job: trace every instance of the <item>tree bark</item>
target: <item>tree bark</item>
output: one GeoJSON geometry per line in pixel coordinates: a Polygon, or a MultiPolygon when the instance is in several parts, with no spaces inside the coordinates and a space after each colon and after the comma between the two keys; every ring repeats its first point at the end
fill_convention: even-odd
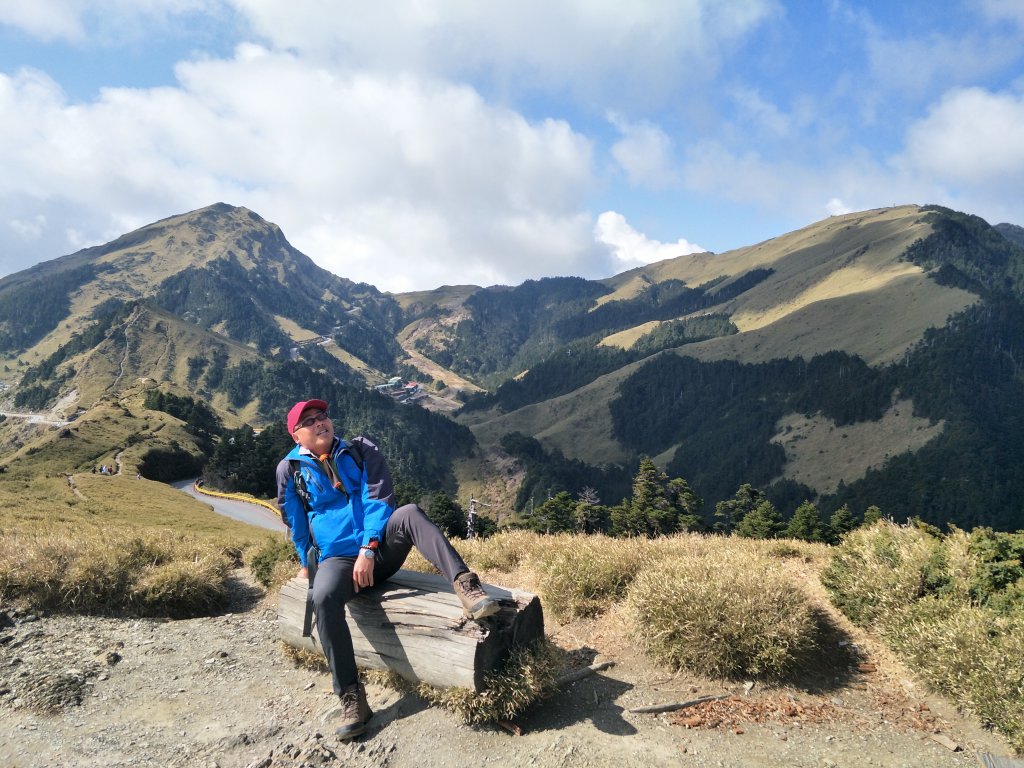
{"type": "MultiPolygon", "coordinates": [[[[436,687],[460,687],[479,692],[485,688],[484,675],[500,668],[513,647],[529,644],[542,638],[544,633],[542,608],[538,597],[522,591],[483,584],[487,594],[501,603],[501,611],[477,623],[464,617],[461,604],[444,577],[401,570],[383,584],[363,591],[346,606],[347,623],[351,631],[357,664],[364,668],[390,669],[412,682],[425,682],[436,687]]],[[[302,627],[308,591],[306,579],[295,578],[281,587],[278,613],[280,638],[289,645],[314,652],[323,652],[314,625],[311,637],[302,637],[302,627]]]]}

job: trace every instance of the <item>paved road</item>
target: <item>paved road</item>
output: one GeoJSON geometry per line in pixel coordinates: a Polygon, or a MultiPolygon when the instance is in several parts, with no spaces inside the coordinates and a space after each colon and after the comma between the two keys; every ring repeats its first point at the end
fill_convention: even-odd
{"type": "Polygon", "coordinates": [[[63,420],[55,420],[48,418],[45,414],[29,413],[19,413],[3,411],[0,415],[10,418],[26,419],[30,423],[38,423],[56,426],[67,426],[71,421],[63,420]]]}
{"type": "Polygon", "coordinates": [[[265,508],[255,504],[251,504],[231,499],[227,499],[204,495],[197,492],[193,486],[195,480],[173,482],[172,486],[186,493],[211,506],[217,513],[245,523],[276,531],[288,530],[279,517],[265,508]]]}

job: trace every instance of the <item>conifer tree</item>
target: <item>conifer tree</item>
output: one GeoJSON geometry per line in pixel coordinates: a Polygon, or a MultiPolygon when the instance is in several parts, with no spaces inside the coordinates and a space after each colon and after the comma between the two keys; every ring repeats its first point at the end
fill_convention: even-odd
{"type": "Polygon", "coordinates": [[[749,484],[744,483],[739,488],[733,498],[716,503],[715,514],[716,521],[713,526],[715,531],[723,533],[731,533],[746,516],[765,500],[764,494],[749,484]]]}
{"type": "Polygon", "coordinates": [[[667,484],[666,493],[669,503],[674,511],[676,519],[676,531],[697,531],[704,529],[704,521],[699,512],[702,505],[702,500],[692,489],[685,479],[679,478],[674,478],[667,484]]]}
{"type": "Polygon", "coordinates": [[[735,529],[735,534],[744,538],[767,539],[776,538],[781,534],[785,527],[781,514],[769,500],[763,500],[754,509],[745,515],[735,529]]]}
{"type": "Polygon", "coordinates": [[[430,495],[429,505],[426,511],[427,517],[450,538],[465,538],[467,531],[466,516],[461,506],[442,491],[437,491],[430,495]]]}
{"type": "Polygon", "coordinates": [[[610,511],[607,507],[600,505],[592,505],[582,501],[576,504],[575,514],[576,522],[575,529],[580,532],[589,534],[609,532],[611,526],[610,511]]]}
{"type": "Polygon", "coordinates": [[[844,535],[854,529],[857,525],[856,520],[850,511],[847,504],[845,504],[840,507],[831,515],[829,523],[830,533],[830,543],[838,544],[844,535]]]}
{"type": "Polygon", "coordinates": [[[811,501],[804,501],[795,511],[785,530],[786,537],[815,542],[820,542],[826,540],[826,532],[818,509],[811,501]]]}
{"type": "Polygon", "coordinates": [[[562,491],[536,508],[528,523],[531,529],[540,533],[551,533],[568,532],[574,530],[576,521],[576,504],[568,492],[562,491]]]}
{"type": "Polygon", "coordinates": [[[876,505],[871,505],[865,510],[862,526],[868,527],[879,521],[882,516],[881,510],[876,505]]]}

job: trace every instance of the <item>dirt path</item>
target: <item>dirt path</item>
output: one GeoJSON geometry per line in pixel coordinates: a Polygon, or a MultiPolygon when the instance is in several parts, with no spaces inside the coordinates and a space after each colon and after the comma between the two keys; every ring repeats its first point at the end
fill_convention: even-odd
{"type": "Polygon", "coordinates": [[[814,691],[755,687],[745,696],[742,683],[716,683],[660,671],[635,654],[614,618],[549,627],[549,633],[581,666],[603,658],[617,661],[611,669],[577,681],[519,721],[520,737],[494,727],[468,727],[414,696],[371,685],[368,694],[376,714],[366,735],[351,743],[338,742],[325,718],[334,704],[327,675],[292,666],[276,639],[276,609],[244,575],[240,575],[231,612],[220,616],[179,621],[21,615],[8,609],[0,614],[0,764],[14,768],[46,766],[195,766],[224,768],[334,765],[434,768],[482,765],[560,767],[736,766],[742,768],[777,766],[874,766],[947,768],[978,765],[973,749],[1009,754],[996,738],[956,714],[950,705],[920,695],[889,658],[875,659],[872,648],[861,648],[858,657],[878,671],[844,674],[814,691]],[[631,714],[630,708],[727,692],[737,697],[675,715],[631,714]],[[956,753],[932,739],[936,732],[964,748],[956,753]]]}

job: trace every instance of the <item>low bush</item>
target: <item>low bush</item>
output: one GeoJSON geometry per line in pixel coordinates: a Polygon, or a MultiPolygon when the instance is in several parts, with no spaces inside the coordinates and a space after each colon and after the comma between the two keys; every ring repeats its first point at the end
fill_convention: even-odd
{"type": "Polygon", "coordinates": [[[250,569],[257,580],[265,587],[271,587],[279,584],[296,574],[299,566],[299,560],[293,544],[289,538],[281,537],[266,542],[250,560],[250,569]]]}
{"type": "Polygon", "coordinates": [[[79,531],[47,534],[11,534],[0,537],[0,599],[19,602],[38,610],[123,615],[181,617],[204,615],[225,605],[228,599],[227,581],[233,564],[220,547],[171,533],[101,534],[79,531]]]}
{"type": "Polygon", "coordinates": [[[940,586],[941,560],[940,540],[927,531],[913,526],[900,526],[887,521],[881,521],[869,528],[856,529],[847,534],[830,563],[822,572],[821,579],[835,605],[857,624],[872,627],[940,586]]]}
{"type": "Polygon", "coordinates": [[[555,688],[558,654],[556,648],[546,639],[530,646],[521,646],[514,649],[500,670],[485,676],[485,690],[480,693],[460,688],[438,689],[422,683],[417,688],[418,694],[430,703],[447,709],[469,725],[511,720],[537,702],[551,695],[555,688]]]}
{"type": "Polygon", "coordinates": [[[1021,534],[1003,534],[980,528],[968,534],[955,528],[947,536],[924,530],[919,526],[882,523],[848,535],[821,577],[836,604],[855,622],[872,627],[934,690],[948,695],[1007,736],[1018,752],[1024,752],[1024,619],[1019,610],[1024,589],[1021,578],[1021,534]]]}
{"type": "Polygon", "coordinates": [[[817,622],[809,600],[795,588],[791,579],[781,574],[770,559],[749,548],[706,547],[701,552],[665,557],[656,567],[642,570],[630,587],[625,606],[633,633],[645,651],[655,659],[674,668],[683,668],[714,677],[759,676],[778,677],[789,671],[794,661],[818,644],[817,622]]]}
{"type": "Polygon", "coordinates": [[[527,561],[531,553],[546,543],[546,538],[532,532],[521,530],[508,530],[489,537],[461,541],[457,543],[459,551],[470,566],[477,570],[510,573],[527,561]]]}
{"type": "Polygon", "coordinates": [[[599,615],[625,596],[627,589],[640,568],[650,562],[645,556],[647,540],[635,539],[618,540],[599,535],[561,535],[544,537],[542,546],[535,547],[528,562],[536,576],[545,611],[550,611],[556,618],[564,620],[573,618],[599,615]]]}

